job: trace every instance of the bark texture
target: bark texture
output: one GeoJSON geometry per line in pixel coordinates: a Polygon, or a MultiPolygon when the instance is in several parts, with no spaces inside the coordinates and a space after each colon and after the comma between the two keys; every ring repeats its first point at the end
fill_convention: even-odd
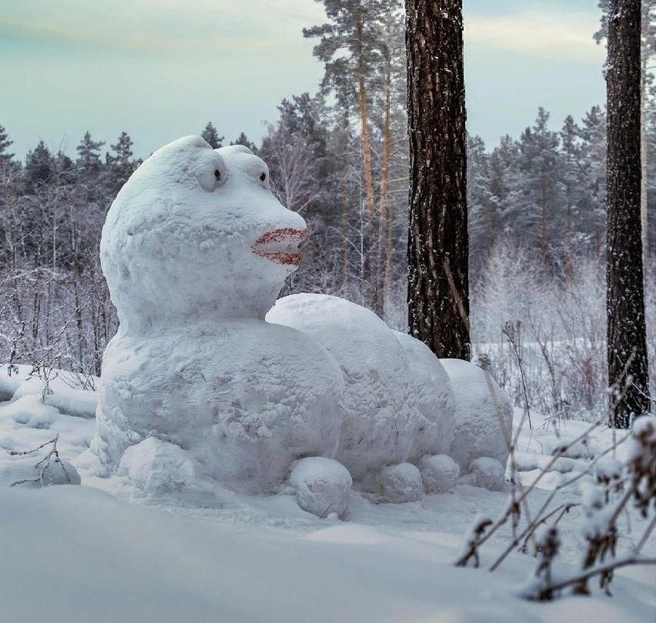
{"type": "Polygon", "coordinates": [[[632,417],[648,411],[650,405],[646,340],[641,230],[641,0],[611,0],[609,5],[607,87],[608,133],[607,178],[607,268],[608,368],[609,382],[614,390],[611,398],[610,415],[611,424],[623,428],[628,428],[632,417]]]}
{"type": "Polygon", "coordinates": [[[438,357],[470,359],[468,275],[468,231],[466,197],[466,117],[463,62],[462,0],[406,0],[407,27],[406,38],[408,69],[408,106],[410,149],[410,223],[408,247],[409,280],[408,287],[409,326],[411,334],[425,342],[438,357]]]}

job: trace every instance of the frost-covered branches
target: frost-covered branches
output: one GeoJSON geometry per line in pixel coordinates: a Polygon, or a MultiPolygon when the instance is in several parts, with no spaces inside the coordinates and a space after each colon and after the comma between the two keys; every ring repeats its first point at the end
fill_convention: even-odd
{"type": "Polygon", "coordinates": [[[25,451],[9,451],[10,456],[27,456],[34,455],[44,448],[50,446],[44,458],[41,459],[33,466],[37,473],[35,477],[16,481],[11,484],[12,487],[22,485],[37,485],[43,487],[63,479],[67,483],[71,484],[73,480],[62,460],[60,457],[57,445],[59,438],[59,433],[52,439],[31,450],[25,451]],[[57,470],[60,473],[55,474],[53,470],[57,470]]]}
{"type": "Polygon", "coordinates": [[[514,490],[504,511],[495,521],[479,515],[464,538],[463,551],[456,561],[456,566],[466,566],[471,559],[477,568],[480,563],[480,548],[510,519],[513,524],[513,538],[507,547],[490,567],[490,571],[496,570],[513,551],[526,552],[532,538],[534,553],[538,560],[534,573],[520,593],[527,599],[540,601],[551,600],[568,587],[576,594],[590,594],[589,579],[599,576],[599,587],[609,595],[615,569],[632,564],[656,564],[656,559],[641,554],[641,550],[656,527],[656,416],[646,415],[636,419],[631,432],[597,455],[584,470],[555,488],[535,514],[530,516],[525,503],[537,484],[563,455],[589,436],[603,421],[596,422],[580,435],[557,448],[552,459],[530,486],[518,494],[514,490]],[[566,514],[578,507],[583,511],[582,534],[585,542],[580,571],[566,576],[556,574],[553,567],[559,553],[560,544],[559,523],[566,514]],[[645,518],[651,518],[633,549],[618,556],[617,549],[620,531],[617,522],[631,504],[645,518]],[[580,481],[581,502],[569,501],[552,508],[552,504],[558,492],[571,488],[580,481]],[[623,461],[619,461],[617,450],[623,443],[627,446],[623,461]],[[525,527],[517,533],[517,526],[520,519],[524,521],[525,527]]]}

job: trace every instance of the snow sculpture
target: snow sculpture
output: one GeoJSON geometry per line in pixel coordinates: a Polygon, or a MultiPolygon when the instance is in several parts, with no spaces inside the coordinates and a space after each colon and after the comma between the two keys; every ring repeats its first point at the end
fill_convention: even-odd
{"type": "Polygon", "coordinates": [[[101,239],[101,263],[121,324],[105,351],[93,451],[100,461],[96,472],[103,476],[116,472],[126,449],[139,444],[143,451],[132,450],[120,466],[120,474],[136,474],[143,487],[152,482],[161,490],[162,478],[147,478],[142,465],[175,465],[173,484],[184,482],[193,473],[245,491],[273,491],[286,477],[293,461],[304,456],[333,456],[337,449],[342,418],[343,380],[338,366],[323,348],[302,332],[263,321],[288,275],[299,264],[298,244],[307,234],[304,219],[283,207],[270,192],[267,166],[242,145],[213,150],[200,137],[187,137],[165,146],[145,161],[122,188],[108,214],[101,239]],[[193,462],[193,469],[185,463],[183,454],[193,462]],[[143,445],[151,437],[158,441],[143,445]]]}
{"type": "MultiPolygon", "coordinates": [[[[507,458],[503,438],[480,381],[484,372],[467,362],[450,363],[447,372],[426,346],[411,337],[394,332],[371,311],[337,297],[310,294],[285,297],[274,304],[287,275],[300,264],[298,246],[307,233],[302,217],[284,208],[269,191],[267,166],[243,145],[214,150],[199,137],[187,137],[163,147],[145,161],[122,188],[108,214],[101,239],[101,263],[121,325],[105,351],[97,415],[97,431],[91,450],[97,475],[119,474],[150,494],[179,490],[209,479],[248,493],[279,491],[287,477],[301,507],[315,513],[345,515],[352,481],[361,489],[395,502],[419,500],[424,489],[432,493],[451,489],[459,472],[450,454],[465,473],[473,459],[486,456],[504,463],[507,458]]],[[[506,397],[498,390],[498,398],[505,407],[506,397]]]]}
{"type": "Polygon", "coordinates": [[[495,459],[501,466],[506,466],[509,454],[507,437],[511,436],[513,411],[512,404],[506,393],[499,387],[490,374],[470,362],[454,359],[441,359],[441,363],[450,377],[455,397],[455,427],[453,440],[447,453],[460,465],[462,475],[468,473],[474,460],[483,457],[495,459]]]}

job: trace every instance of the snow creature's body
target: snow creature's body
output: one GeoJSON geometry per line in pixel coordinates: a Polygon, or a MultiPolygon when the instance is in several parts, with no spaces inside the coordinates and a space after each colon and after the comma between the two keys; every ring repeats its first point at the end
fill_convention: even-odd
{"type": "Polygon", "coordinates": [[[298,246],[307,233],[304,219],[283,207],[270,192],[266,165],[243,146],[213,149],[199,137],[185,137],[157,151],[139,167],[118,195],[107,216],[101,243],[101,263],[121,325],[104,354],[96,435],[91,446],[99,475],[132,475],[142,489],[155,482],[157,490],[188,485],[190,480],[213,480],[227,487],[252,492],[278,491],[294,466],[291,484],[302,507],[314,512],[332,495],[339,515],[345,511],[351,475],[358,488],[388,497],[416,499],[422,465],[435,472],[445,461],[425,459],[450,453],[457,410],[450,381],[439,361],[418,340],[394,332],[370,311],[336,297],[300,295],[280,299],[264,321],[287,277],[301,261],[298,246]],[[308,457],[328,457],[321,463],[303,463],[308,457]],[[324,462],[334,457],[348,469],[350,476],[336,463],[324,462]]]}

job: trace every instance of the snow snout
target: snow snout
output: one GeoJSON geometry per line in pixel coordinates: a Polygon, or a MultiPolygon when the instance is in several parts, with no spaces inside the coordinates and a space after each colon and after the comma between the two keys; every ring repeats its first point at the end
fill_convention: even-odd
{"type": "Polygon", "coordinates": [[[303,229],[285,228],[281,228],[266,233],[258,238],[252,246],[253,252],[257,255],[273,262],[287,266],[294,269],[297,268],[301,260],[301,255],[299,248],[300,243],[304,241],[307,235],[307,230],[303,229]]]}

